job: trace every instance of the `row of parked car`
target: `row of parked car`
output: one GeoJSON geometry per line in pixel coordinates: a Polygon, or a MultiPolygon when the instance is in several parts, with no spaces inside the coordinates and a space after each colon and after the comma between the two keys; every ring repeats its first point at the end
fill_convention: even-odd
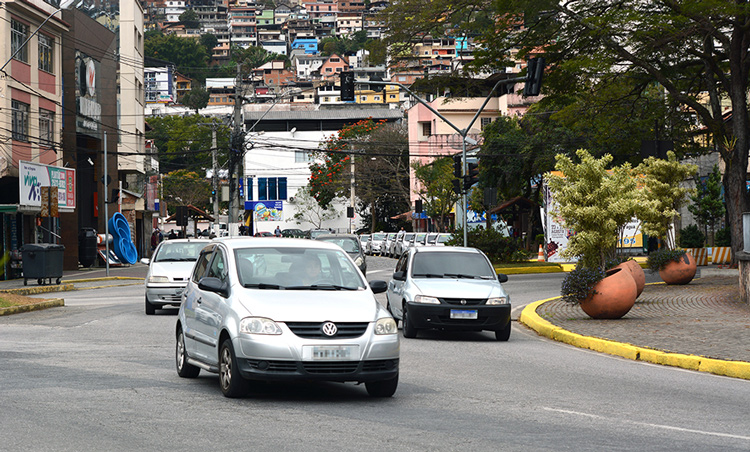
{"type": "Polygon", "coordinates": [[[382,232],[360,235],[360,241],[366,255],[374,255],[398,258],[406,251],[410,248],[418,246],[445,246],[445,243],[451,239],[452,234],[448,233],[403,232],[391,233],[382,232]]]}

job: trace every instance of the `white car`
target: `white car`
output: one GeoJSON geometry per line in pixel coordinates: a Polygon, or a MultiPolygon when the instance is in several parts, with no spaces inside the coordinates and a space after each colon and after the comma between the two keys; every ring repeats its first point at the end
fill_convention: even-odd
{"type": "Polygon", "coordinates": [[[179,306],[181,302],[181,296],[189,278],[190,274],[202,248],[211,242],[207,239],[174,239],[162,241],[156,248],[151,259],[141,259],[142,263],[149,265],[145,281],[145,314],[153,315],[156,309],[160,309],[166,306],[179,306]]]}
{"type": "Polygon", "coordinates": [[[377,301],[374,294],[387,290],[386,281],[367,282],[350,257],[337,245],[319,240],[262,238],[215,239],[201,252],[183,297],[176,328],[176,366],[178,375],[184,378],[196,378],[201,370],[218,373],[222,393],[229,398],[243,396],[252,381],[282,381],[303,380],[364,383],[367,393],[375,397],[391,397],[398,386],[400,344],[396,321],[377,301]]]}
{"type": "Polygon", "coordinates": [[[511,309],[510,298],[500,283],[508,281],[505,274],[496,274],[488,258],[479,249],[459,247],[415,247],[406,251],[398,261],[387,291],[387,306],[394,318],[402,320],[403,335],[407,338],[415,338],[419,330],[428,329],[480,331],[485,330],[494,331],[497,340],[508,341],[511,330],[510,313],[511,309]]]}

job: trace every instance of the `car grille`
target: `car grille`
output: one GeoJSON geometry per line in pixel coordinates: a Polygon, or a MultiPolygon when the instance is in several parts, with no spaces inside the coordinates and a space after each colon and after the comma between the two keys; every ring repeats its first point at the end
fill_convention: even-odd
{"type": "MultiPolygon", "coordinates": [[[[360,364],[358,361],[343,361],[339,362],[303,362],[299,363],[307,374],[342,374],[353,373],[357,371],[360,364]]],[[[247,361],[252,368],[271,373],[298,373],[298,363],[294,361],[281,361],[249,359],[247,361]]],[[[382,360],[366,361],[362,362],[362,372],[378,372],[391,370],[398,367],[398,359],[392,360],[382,360]]]]}
{"type": "Polygon", "coordinates": [[[303,338],[322,339],[339,339],[354,338],[362,336],[366,331],[368,326],[368,322],[356,323],[335,323],[338,330],[334,336],[327,336],[322,331],[323,322],[292,322],[286,324],[295,335],[303,338]]]}
{"type": "Polygon", "coordinates": [[[180,302],[181,300],[181,295],[162,295],[164,296],[160,296],[161,300],[166,301],[180,302]]]}
{"type": "Polygon", "coordinates": [[[485,303],[487,299],[472,299],[450,298],[442,298],[441,300],[445,303],[451,305],[466,306],[470,306],[481,305],[485,303]],[[466,302],[462,303],[462,300],[466,302]]]}

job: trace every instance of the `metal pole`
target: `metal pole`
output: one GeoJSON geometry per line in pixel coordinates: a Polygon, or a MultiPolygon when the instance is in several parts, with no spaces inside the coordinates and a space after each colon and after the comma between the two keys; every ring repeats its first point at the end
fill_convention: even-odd
{"type": "MultiPolygon", "coordinates": [[[[463,224],[463,246],[466,247],[468,246],[468,220],[467,222],[468,214],[468,194],[467,190],[463,190],[462,200],[463,206],[463,214],[462,218],[463,224]]],[[[466,151],[466,136],[465,133],[462,137],[462,172],[465,179],[468,173],[468,169],[466,151]]],[[[470,126],[465,129],[465,131],[468,131],[470,126]]],[[[463,184],[463,181],[460,182],[463,184]]]]}
{"type": "Polygon", "coordinates": [[[219,221],[219,192],[218,179],[217,136],[216,126],[212,126],[212,160],[213,174],[212,181],[214,194],[213,205],[213,210],[215,219],[213,229],[214,234],[219,235],[218,225],[219,221]]]}
{"type": "MultiPolygon", "coordinates": [[[[355,202],[355,171],[354,154],[350,154],[350,167],[351,171],[350,184],[350,205],[352,208],[352,212],[354,212],[355,202]]],[[[354,233],[354,217],[350,218],[350,233],[354,233]]]]}
{"type": "Polygon", "coordinates": [[[105,256],[106,276],[109,277],[109,238],[108,215],[108,183],[107,176],[108,178],[107,157],[107,133],[105,130],[103,133],[104,159],[104,188],[105,232],[105,248],[106,252],[105,256]]]}

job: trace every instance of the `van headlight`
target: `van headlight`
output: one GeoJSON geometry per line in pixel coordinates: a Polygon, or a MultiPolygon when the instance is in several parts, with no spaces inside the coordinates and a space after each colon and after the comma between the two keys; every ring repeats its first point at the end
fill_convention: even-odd
{"type": "Polygon", "coordinates": [[[393,318],[387,317],[389,318],[382,318],[377,320],[375,327],[375,334],[380,335],[397,334],[397,324],[393,318]]]}
{"type": "Polygon", "coordinates": [[[166,276],[150,276],[148,279],[148,283],[168,283],[170,279],[166,276]]]}
{"type": "Polygon", "coordinates": [[[440,304],[440,300],[438,298],[430,296],[420,295],[416,295],[414,301],[415,303],[430,304],[440,304]]]}
{"type": "Polygon", "coordinates": [[[259,317],[249,317],[241,319],[239,327],[241,333],[252,334],[277,335],[283,334],[281,328],[271,319],[259,317]]]}
{"type": "Polygon", "coordinates": [[[509,304],[509,301],[507,296],[505,297],[497,297],[489,298],[486,303],[488,305],[502,305],[509,304]]]}

